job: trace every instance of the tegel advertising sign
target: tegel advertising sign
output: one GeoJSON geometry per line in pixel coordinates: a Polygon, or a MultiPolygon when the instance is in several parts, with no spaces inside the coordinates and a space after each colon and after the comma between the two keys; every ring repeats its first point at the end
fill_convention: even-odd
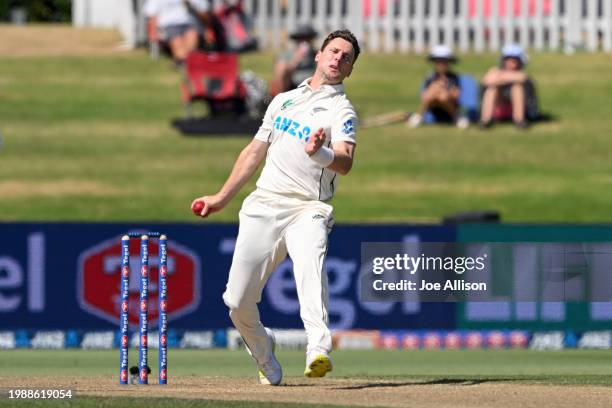
{"type": "MultiPolygon", "coordinates": [[[[114,323],[118,323],[120,310],[121,250],[121,236],[116,236],[85,249],[79,256],[77,279],[77,294],[80,306],[87,312],[114,323]]],[[[169,239],[168,248],[167,286],[169,287],[167,309],[169,319],[173,319],[197,309],[200,301],[200,266],[198,254],[187,248],[169,239]]],[[[137,325],[139,320],[140,274],[140,239],[134,238],[130,240],[129,277],[129,301],[128,316],[130,325],[137,325]]],[[[159,247],[157,239],[149,239],[149,301],[148,316],[150,325],[156,324],[159,314],[158,306],[159,292],[158,282],[159,272],[159,247]]]]}

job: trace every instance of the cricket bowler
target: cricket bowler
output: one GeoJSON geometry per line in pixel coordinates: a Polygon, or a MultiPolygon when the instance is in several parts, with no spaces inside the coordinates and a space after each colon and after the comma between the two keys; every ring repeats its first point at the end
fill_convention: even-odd
{"type": "Polygon", "coordinates": [[[254,138],[240,153],[226,182],[216,194],[200,197],[191,202],[195,214],[205,217],[224,208],[256,171],[265,158],[265,164],[255,189],[244,201],[239,214],[239,231],[227,285],[223,298],[232,321],[246,343],[248,351],[257,363],[261,384],[278,385],[282,378],[282,369],[274,354],[275,337],[272,331],[262,325],[257,305],[260,301],[263,288],[272,271],[289,255],[293,262],[300,312],[308,338],[305,377],[322,377],[332,370],[331,352],[332,341],[328,323],[327,275],[323,267],[327,250],[328,236],[333,224],[333,208],[330,203],[338,184],[338,175],[346,175],[352,167],[356,143],[357,116],[343,89],[343,80],[349,77],[360,51],[356,38],[349,30],[337,30],[328,35],[315,57],[316,67],[314,74],[293,90],[279,94],[272,101],[254,138]]]}

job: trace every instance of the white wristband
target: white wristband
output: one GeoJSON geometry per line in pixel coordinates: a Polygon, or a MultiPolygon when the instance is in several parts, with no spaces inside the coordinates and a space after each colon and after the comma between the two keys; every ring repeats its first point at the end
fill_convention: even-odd
{"type": "Polygon", "coordinates": [[[324,168],[326,168],[333,163],[335,156],[333,149],[326,147],[322,146],[317,152],[309,157],[324,168]]]}

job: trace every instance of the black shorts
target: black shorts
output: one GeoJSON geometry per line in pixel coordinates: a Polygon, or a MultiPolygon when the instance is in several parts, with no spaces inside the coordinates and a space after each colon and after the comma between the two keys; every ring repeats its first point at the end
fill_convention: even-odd
{"type": "Polygon", "coordinates": [[[173,25],[164,27],[160,27],[160,34],[163,39],[168,42],[172,40],[173,38],[184,35],[188,31],[191,29],[197,29],[196,27],[190,24],[181,24],[179,25],[173,25]]]}

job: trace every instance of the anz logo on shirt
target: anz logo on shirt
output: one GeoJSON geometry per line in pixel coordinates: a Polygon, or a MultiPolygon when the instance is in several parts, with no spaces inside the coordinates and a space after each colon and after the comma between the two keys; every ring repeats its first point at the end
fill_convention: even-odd
{"type": "Polygon", "coordinates": [[[282,116],[277,116],[274,122],[274,129],[278,130],[291,136],[296,137],[307,142],[311,133],[311,129],[307,126],[303,125],[296,121],[282,116]]]}

